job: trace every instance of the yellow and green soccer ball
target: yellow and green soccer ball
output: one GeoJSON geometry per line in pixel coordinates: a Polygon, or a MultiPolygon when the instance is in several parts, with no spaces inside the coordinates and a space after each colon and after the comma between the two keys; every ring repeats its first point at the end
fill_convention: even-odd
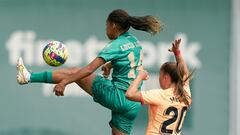
{"type": "Polygon", "coordinates": [[[44,60],[48,65],[56,67],[61,65],[65,63],[68,57],[68,51],[64,44],[58,41],[52,41],[48,43],[44,48],[42,54],[44,60]]]}

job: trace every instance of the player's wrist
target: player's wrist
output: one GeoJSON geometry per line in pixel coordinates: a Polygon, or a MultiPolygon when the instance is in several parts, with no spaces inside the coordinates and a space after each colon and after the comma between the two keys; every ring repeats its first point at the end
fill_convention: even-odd
{"type": "Polygon", "coordinates": [[[179,57],[181,54],[181,53],[179,49],[175,50],[173,52],[175,56],[175,57],[179,57]]]}
{"type": "Polygon", "coordinates": [[[139,74],[136,79],[138,81],[142,81],[143,79],[142,80],[143,77],[139,74]]]}
{"type": "Polygon", "coordinates": [[[66,85],[65,86],[69,84],[70,83],[67,79],[63,79],[65,80],[62,80],[61,84],[62,82],[62,85],[66,85]]]}

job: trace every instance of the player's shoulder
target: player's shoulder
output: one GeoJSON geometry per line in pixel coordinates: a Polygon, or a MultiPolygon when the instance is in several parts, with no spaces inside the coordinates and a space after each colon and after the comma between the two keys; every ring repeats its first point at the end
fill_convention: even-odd
{"type": "Polygon", "coordinates": [[[164,91],[161,89],[150,89],[145,91],[154,92],[160,93],[159,92],[164,91]]]}
{"type": "Polygon", "coordinates": [[[106,45],[103,49],[103,51],[109,50],[107,51],[111,50],[115,50],[118,49],[119,44],[120,46],[120,41],[118,39],[114,39],[116,40],[113,40],[106,45]]]}
{"type": "Polygon", "coordinates": [[[122,38],[118,37],[118,38],[113,40],[107,45],[108,47],[113,49],[113,48],[117,49],[118,48],[122,45],[127,43],[127,40],[126,40],[122,38]]]}
{"type": "Polygon", "coordinates": [[[140,91],[144,94],[146,94],[151,95],[149,94],[153,95],[158,96],[162,94],[163,90],[161,89],[149,89],[151,90],[146,90],[140,91]]]}
{"type": "Polygon", "coordinates": [[[188,85],[184,85],[184,89],[191,97],[191,93],[190,86],[188,85]]]}
{"type": "Polygon", "coordinates": [[[116,39],[111,42],[109,46],[111,46],[112,49],[116,49],[122,51],[132,50],[133,48],[142,47],[140,46],[139,45],[139,41],[133,36],[127,32],[126,33],[120,36],[116,39]]]}
{"type": "Polygon", "coordinates": [[[135,36],[128,32],[126,32],[124,33],[117,38],[115,42],[126,42],[137,41],[138,40],[135,36]]]}

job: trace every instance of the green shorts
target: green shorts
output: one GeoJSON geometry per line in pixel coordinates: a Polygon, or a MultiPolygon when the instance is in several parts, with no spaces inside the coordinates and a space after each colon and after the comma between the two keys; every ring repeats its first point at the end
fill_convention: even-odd
{"type": "Polygon", "coordinates": [[[113,126],[123,133],[130,134],[132,128],[134,123],[134,121],[140,109],[141,105],[139,102],[129,101],[131,100],[126,99],[125,95],[125,91],[123,90],[118,89],[109,79],[105,79],[105,78],[99,75],[98,74],[94,80],[93,79],[92,89],[93,97],[94,101],[111,110],[112,110],[112,118],[108,125],[113,126]]]}

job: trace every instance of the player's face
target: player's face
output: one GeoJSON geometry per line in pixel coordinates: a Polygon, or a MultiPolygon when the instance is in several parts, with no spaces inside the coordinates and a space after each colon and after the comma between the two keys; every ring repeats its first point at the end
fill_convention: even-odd
{"type": "Polygon", "coordinates": [[[108,21],[106,21],[106,34],[110,40],[112,40],[116,38],[115,35],[115,31],[114,33],[115,30],[113,26],[113,23],[111,23],[108,21]]]}

